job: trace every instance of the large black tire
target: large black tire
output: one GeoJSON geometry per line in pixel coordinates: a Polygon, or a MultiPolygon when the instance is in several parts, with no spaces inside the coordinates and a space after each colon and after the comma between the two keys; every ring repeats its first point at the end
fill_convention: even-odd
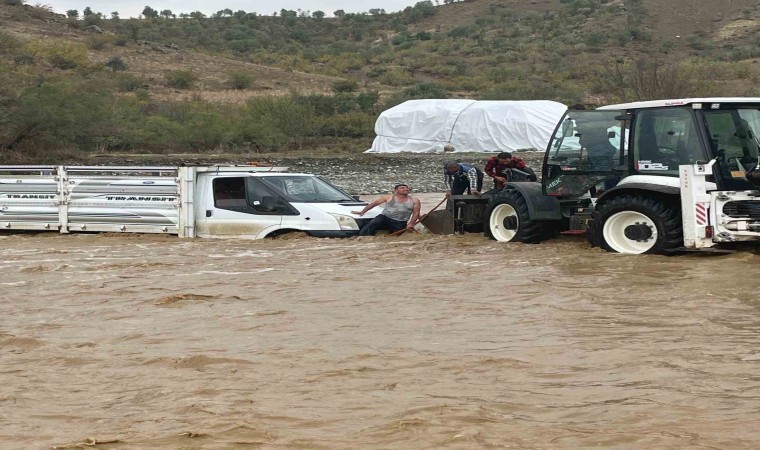
{"type": "Polygon", "coordinates": [[[527,203],[521,194],[515,190],[507,190],[501,197],[497,198],[489,212],[486,224],[486,236],[501,242],[512,242],[537,243],[549,237],[544,223],[530,219],[527,203]]]}
{"type": "Polygon", "coordinates": [[[675,199],[668,201],[664,199],[634,194],[627,194],[609,200],[598,206],[588,232],[588,236],[592,244],[601,247],[610,252],[633,254],[649,253],[647,254],[665,253],[670,250],[683,246],[683,234],[680,207],[675,199]]]}

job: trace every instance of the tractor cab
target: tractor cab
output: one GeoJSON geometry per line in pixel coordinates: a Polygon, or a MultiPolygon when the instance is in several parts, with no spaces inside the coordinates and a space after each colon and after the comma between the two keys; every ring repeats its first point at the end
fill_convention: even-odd
{"type": "Polygon", "coordinates": [[[561,199],[576,199],[590,192],[593,197],[598,192],[615,185],[619,179],[627,174],[630,168],[627,162],[627,123],[623,111],[584,111],[569,110],[556,128],[545,155],[542,173],[543,194],[561,199]]]}
{"type": "Polygon", "coordinates": [[[683,103],[648,102],[605,107],[592,111],[568,111],[557,127],[545,155],[543,170],[543,194],[561,199],[576,199],[585,195],[594,197],[615,186],[624,178],[631,175],[643,175],[637,179],[658,183],[650,176],[679,178],[679,166],[716,160],[715,183],[720,190],[742,190],[753,189],[760,184],[760,171],[758,163],[760,120],[760,106],[756,103],[683,103]]]}
{"type": "Polygon", "coordinates": [[[760,184],[760,139],[757,135],[760,131],[760,103],[752,104],[715,104],[710,109],[702,110],[700,115],[703,119],[707,133],[707,141],[711,159],[715,157],[717,169],[714,173],[719,188],[726,190],[743,190],[756,189],[760,184]]]}

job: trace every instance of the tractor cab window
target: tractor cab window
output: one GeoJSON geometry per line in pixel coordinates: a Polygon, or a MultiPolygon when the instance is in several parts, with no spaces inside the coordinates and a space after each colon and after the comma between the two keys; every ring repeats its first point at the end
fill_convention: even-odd
{"type": "Polygon", "coordinates": [[[714,155],[718,157],[718,166],[724,178],[733,179],[744,179],[746,172],[757,166],[760,149],[760,139],[757,134],[760,129],[760,109],[736,109],[732,110],[717,110],[704,112],[705,117],[712,143],[714,155]]]}
{"type": "Polygon", "coordinates": [[[623,112],[614,110],[572,111],[567,112],[554,134],[549,146],[544,167],[543,179],[547,195],[566,197],[574,197],[582,195],[590,190],[596,191],[614,186],[619,178],[615,171],[621,168],[626,160],[626,145],[628,133],[620,119],[623,112]]]}
{"type": "Polygon", "coordinates": [[[642,110],[637,113],[634,124],[633,154],[636,167],[639,172],[663,175],[678,175],[678,164],[691,164],[699,160],[704,160],[706,156],[699,141],[691,110],[683,108],[665,108],[663,109],[642,110]]]}

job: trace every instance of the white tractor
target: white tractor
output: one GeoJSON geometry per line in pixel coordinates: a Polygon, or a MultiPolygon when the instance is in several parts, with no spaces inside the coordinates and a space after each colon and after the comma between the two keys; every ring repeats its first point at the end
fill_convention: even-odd
{"type": "Polygon", "coordinates": [[[545,154],[541,182],[512,182],[490,199],[485,232],[498,241],[540,242],[558,233],[586,234],[592,243],[609,251],[629,254],[660,253],[694,249],[706,250],[720,248],[722,244],[745,242],[760,243],[760,131],[760,98],[700,98],[692,99],[647,101],[607,106],[594,110],[568,110],[557,126],[545,154]]]}

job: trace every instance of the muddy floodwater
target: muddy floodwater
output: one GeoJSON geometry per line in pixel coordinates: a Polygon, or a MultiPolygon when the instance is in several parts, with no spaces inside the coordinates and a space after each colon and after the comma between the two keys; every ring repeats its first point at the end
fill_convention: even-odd
{"type": "Polygon", "coordinates": [[[710,256],[622,256],[590,248],[582,238],[565,237],[539,245],[499,244],[477,235],[435,236],[422,234],[337,240],[296,237],[260,241],[208,240],[142,235],[65,235],[49,234],[0,235],[0,448],[203,449],[249,448],[360,449],[570,449],[595,447],[637,449],[757,449],[760,441],[760,256],[750,253],[710,256]]]}

